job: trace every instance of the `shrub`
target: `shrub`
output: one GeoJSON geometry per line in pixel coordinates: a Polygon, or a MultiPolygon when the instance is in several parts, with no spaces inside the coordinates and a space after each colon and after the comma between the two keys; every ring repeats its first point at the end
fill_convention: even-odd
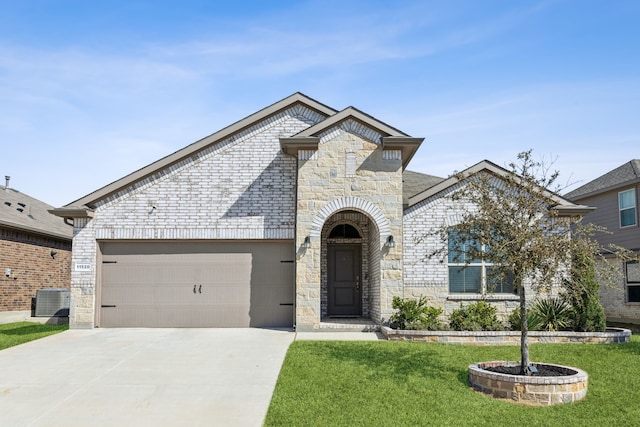
{"type": "Polygon", "coordinates": [[[408,330],[436,330],[441,329],[441,323],[438,317],[442,312],[442,309],[427,305],[427,299],[422,295],[418,300],[412,299],[402,299],[396,296],[392,301],[392,307],[397,311],[390,316],[390,322],[391,326],[397,329],[408,330]]]}
{"type": "MultiPolygon", "coordinates": [[[[508,321],[511,327],[511,330],[517,331],[521,331],[521,309],[517,306],[512,312],[508,318],[508,321]]],[[[540,319],[535,312],[528,308],[527,313],[527,323],[529,331],[535,331],[540,330],[540,319]]]]}
{"type": "Polygon", "coordinates": [[[454,330],[461,331],[489,331],[502,330],[503,326],[498,320],[495,307],[485,301],[480,301],[463,307],[462,303],[459,309],[453,310],[449,318],[450,327],[454,330]]]}
{"type": "Polygon", "coordinates": [[[553,332],[554,331],[565,330],[570,327],[572,318],[572,309],[562,298],[541,298],[535,300],[535,301],[531,308],[532,313],[539,319],[539,323],[540,329],[553,332]]]}
{"type": "Polygon", "coordinates": [[[572,327],[575,331],[590,332],[603,332],[606,328],[606,319],[603,307],[600,302],[599,293],[599,284],[596,278],[595,263],[592,257],[587,254],[577,252],[573,255],[571,271],[571,278],[564,283],[567,290],[567,299],[572,308],[572,327]]]}

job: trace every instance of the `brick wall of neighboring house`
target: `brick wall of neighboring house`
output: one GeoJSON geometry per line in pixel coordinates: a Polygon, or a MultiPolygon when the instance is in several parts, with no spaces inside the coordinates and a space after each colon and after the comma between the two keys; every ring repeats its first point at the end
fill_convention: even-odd
{"type": "Polygon", "coordinates": [[[71,242],[55,239],[0,227],[0,312],[31,310],[32,306],[32,298],[35,298],[37,290],[45,288],[69,288],[71,271],[71,242]],[[12,270],[9,278],[5,273],[7,268],[12,270]],[[52,257],[52,251],[57,253],[52,257]]]}

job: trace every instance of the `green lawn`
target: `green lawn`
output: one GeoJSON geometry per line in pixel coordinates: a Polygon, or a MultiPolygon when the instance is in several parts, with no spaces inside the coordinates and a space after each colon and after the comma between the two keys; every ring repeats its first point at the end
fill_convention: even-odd
{"type": "Polygon", "coordinates": [[[549,407],[529,407],[492,399],[471,390],[467,384],[467,367],[470,363],[493,360],[519,360],[519,346],[482,347],[400,342],[338,342],[297,341],[292,344],[287,354],[265,422],[266,426],[419,426],[425,425],[460,426],[627,426],[640,425],[640,337],[635,335],[629,344],[533,344],[530,349],[532,360],[578,367],[589,373],[589,387],[586,399],[576,403],[549,407]]]}
{"type": "Polygon", "coordinates": [[[69,325],[50,325],[28,322],[16,322],[18,323],[0,324],[0,350],[38,339],[67,330],[69,325]]]}

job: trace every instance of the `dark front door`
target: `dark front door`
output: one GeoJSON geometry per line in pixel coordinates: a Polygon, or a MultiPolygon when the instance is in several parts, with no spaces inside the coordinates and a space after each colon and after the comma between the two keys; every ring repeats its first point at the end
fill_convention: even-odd
{"type": "Polygon", "coordinates": [[[361,246],[350,244],[334,244],[328,246],[328,316],[361,316],[361,285],[360,281],[361,271],[361,246]]]}

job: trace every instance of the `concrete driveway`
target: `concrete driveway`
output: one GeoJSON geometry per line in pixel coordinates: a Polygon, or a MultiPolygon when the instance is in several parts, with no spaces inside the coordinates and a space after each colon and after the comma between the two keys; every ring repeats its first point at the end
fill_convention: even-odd
{"type": "Polygon", "coordinates": [[[92,330],[73,330],[15,347],[0,351],[0,426],[260,426],[264,419],[286,351],[296,335],[286,331],[259,329],[96,329],[92,330]]]}

